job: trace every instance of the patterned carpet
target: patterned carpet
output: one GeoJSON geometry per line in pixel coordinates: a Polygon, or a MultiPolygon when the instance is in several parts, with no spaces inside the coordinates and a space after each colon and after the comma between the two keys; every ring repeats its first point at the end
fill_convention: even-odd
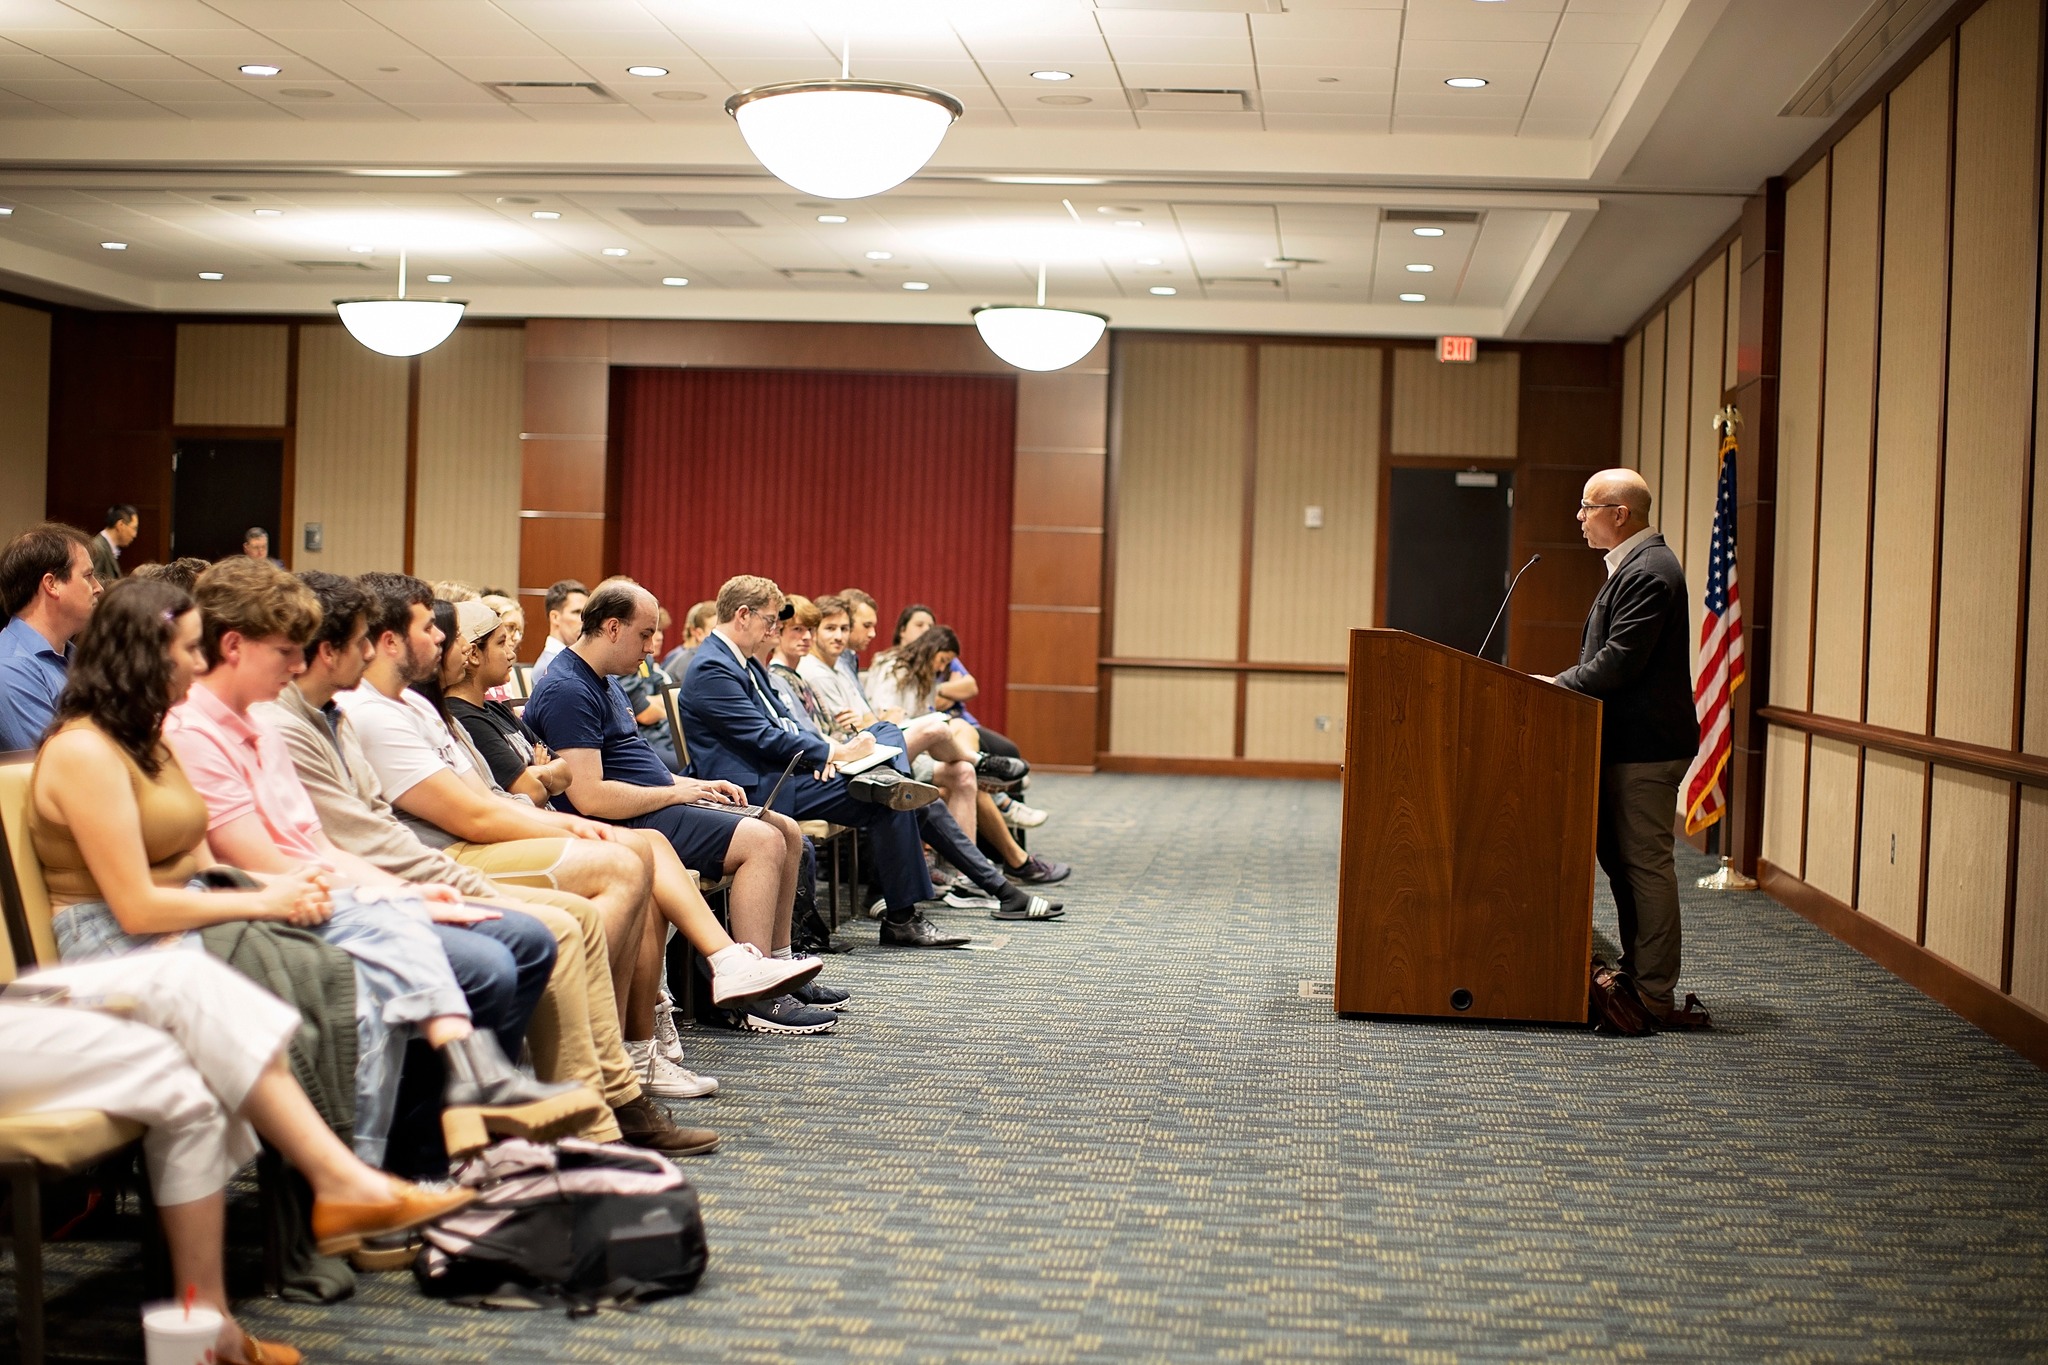
{"type": "MultiPolygon", "coordinates": [[[[876,950],[867,921],[848,930],[865,950],[833,962],[827,978],[858,993],[836,1037],[793,1040],[686,1030],[693,1064],[724,1079],[724,1094],[677,1110],[726,1134],[723,1152],[687,1165],[705,1197],[714,1262],[695,1297],[572,1323],[555,1314],[478,1312],[422,1301],[406,1275],[365,1276],[357,1299],[328,1309],[255,1301],[244,1321],[325,1361],[1282,1361],[2048,1359],[2048,1076],[1762,896],[1693,893],[1687,859],[1687,977],[1721,1023],[1714,1034],[1613,1040],[1571,1030],[1339,1020],[1316,994],[1331,978],[1338,790],[1327,784],[1098,776],[1039,780],[1032,796],[1056,814],[1033,847],[1076,864],[1063,923],[1014,925],[941,909],[989,951],[947,954],[876,950]]],[[[132,1251],[113,1245],[52,1249],[72,1336],[132,1322],[132,1251]]]]}

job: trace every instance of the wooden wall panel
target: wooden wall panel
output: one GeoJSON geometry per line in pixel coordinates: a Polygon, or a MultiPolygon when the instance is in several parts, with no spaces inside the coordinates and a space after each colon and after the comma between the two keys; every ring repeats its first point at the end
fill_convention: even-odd
{"type": "Polygon", "coordinates": [[[1516,455],[1520,356],[1514,352],[1482,349],[1477,364],[1449,365],[1437,362],[1433,350],[1402,348],[1394,352],[1391,439],[1392,455],[1511,459],[1516,455]]]}
{"type": "Polygon", "coordinates": [[[1846,904],[1854,902],[1853,884],[1857,858],[1857,784],[1859,752],[1854,745],[1817,738],[1812,739],[1807,793],[1804,880],[1846,904]]]}
{"type": "Polygon", "coordinates": [[[169,538],[173,442],[171,421],[177,329],[168,316],[142,313],[95,313],[69,309],[52,314],[45,503],[49,518],[97,529],[110,502],[136,505],[141,521],[138,538],[123,555],[130,567],[164,558],[169,538]]]}
{"type": "MultiPolygon", "coordinates": [[[[295,554],[294,567],[350,574],[402,568],[404,557],[409,368],[406,360],[382,356],[358,344],[339,324],[301,327],[297,420],[295,516],[299,523],[320,522],[325,528],[325,550],[295,554]]],[[[297,543],[297,526],[282,531],[297,543]]]]}
{"type": "Polygon", "coordinates": [[[1769,728],[1766,750],[1766,785],[1762,837],[1762,857],[1796,875],[1802,870],[1804,854],[1803,814],[1805,810],[1806,735],[1779,727],[1769,728]]]}
{"type": "Polygon", "coordinates": [[[1230,673],[1125,669],[1118,670],[1111,691],[1110,752],[1122,755],[1215,758],[1231,758],[1235,741],[1236,676],[1230,673]]]}
{"type": "Polygon", "coordinates": [[[1857,909],[1910,941],[1918,938],[1925,765],[1918,760],[1871,751],[1865,753],[1857,909]]]}
{"type": "Polygon", "coordinates": [[[2018,870],[2010,983],[2010,993],[2020,1002],[2041,1013],[2048,1014],[2048,791],[2026,787],[2021,794],[2018,870]]]}
{"type": "Polygon", "coordinates": [[[1675,297],[1667,308],[1667,342],[1665,359],[1663,429],[1661,440],[1663,453],[1661,506],[1653,503],[1652,520],[1682,563],[1687,559],[1687,498],[1689,482],[1689,435],[1692,419],[1691,383],[1693,330],[1693,291],[1689,288],[1675,297]]]}
{"type": "Polygon", "coordinates": [[[1928,840],[1925,947],[1939,956],[1996,987],[2001,979],[2010,788],[2003,780],[1936,767],[1933,778],[1928,840]]]}
{"type": "MultiPolygon", "coordinates": [[[[2048,754],[2048,470],[2044,470],[2040,452],[2048,442],[2048,308],[2043,308],[2037,322],[2034,432],[2035,466],[2032,493],[2026,672],[2024,688],[2024,711],[2020,747],[2030,754],[2048,754]]],[[[2043,240],[2038,268],[2048,278],[2048,237],[2043,240]]],[[[2048,170],[2043,173],[2044,213],[2048,213],[2048,170]]]]}
{"type": "Polygon", "coordinates": [[[0,542],[10,538],[43,518],[46,492],[50,404],[51,350],[51,316],[44,311],[0,301],[0,542]]]}
{"type": "Polygon", "coordinates": [[[1725,259],[1718,259],[1695,278],[1691,377],[1690,382],[1691,413],[1687,435],[1688,466],[1683,565],[1688,583],[1690,637],[1696,653],[1703,613],[1719,463],[1720,436],[1711,423],[1721,405],[1727,280],[1725,259]]]}
{"type": "Polygon", "coordinates": [[[1877,458],[1873,490],[1873,543],[1885,548],[1871,563],[1869,664],[1866,719],[1872,724],[1914,731],[1926,729],[1938,463],[1941,444],[1944,333],[1946,324],[1949,48],[1946,43],[1890,96],[1886,157],[1877,458]]]}
{"type": "MultiPolygon", "coordinates": [[[[1242,452],[1247,415],[1249,347],[1239,342],[1182,342],[1133,338],[1119,348],[1122,429],[1115,508],[1117,541],[1113,652],[1121,657],[1235,658],[1244,488],[1242,452]]],[[[1118,697],[1116,716],[1131,714],[1118,697]]],[[[1136,752],[1112,743],[1114,752],[1136,752]]]]}
{"type": "Polygon", "coordinates": [[[1246,694],[1245,752],[1246,759],[1338,763],[1343,762],[1346,680],[1342,676],[1268,675],[1249,678],[1246,694]],[[1318,729],[1318,719],[1328,722],[1325,728],[1318,729]]]}
{"type": "Polygon", "coordinates": [[[1727,303],[1723,344],[1723,389],[1730,391],[1736,389],[1738,382],[1738,370],[1737,361],[1741,328],[1741,296],[1742,246],[1739,240],[1729,247],[1725,260],[1725,267],[1729,290],[1727,303]]]}
{"type": "Polygon", "coordinates": [[[1096,761],[1097,692],[1094,686],[1074,690],[1039,688],[1012,683],[1008,689],[1009,735],[1030,746],[1031,762],[1040,769],[1061,768],[1092,769],[1096,761]]]}
{"type": "Polygon", "coordinates": [[[1643,338],[1641,332],[1629,336],[1624,345],[1623,358],[1622,424],[1619,465],[1628,468],[1640,468],[1642,379],[1643,338]]]}
{"type": "Polygon", "coordinates": [[[1653,519],[1661,515],[1662,489],[1665,346],[1668,319],[1664,312],[1659,312],[1646,323],[1643,329],[1639,459],[1638,468],[1649,488],[1653,507],[1653,519]]]}
{"type": "Polygon", "coordinates": [[[1864,672],[1863,644],[1874,385],[1875,381],[1882,114],[1874,112],[1834,149],[1830,223],[1822,470],[1814,611],[1813,710],[1850,719],[1861,719],[1864,672]]]}
{"type": "Polygon", "coordinates": [[[1809,693],[1811,586],[1825,316],[1827,173],[1825,162],[1789,188],[1786,198],[1786,226],[1774,593],[1772,619],[1772,671],[1769,696],[1778,704],[1805,707],[1809,693]]]}
{"type": "Polygon", "coordinates": [[[1351,627],[1371,625],[1378,538],[1382,352],[1377,348],[1266,344],[1260,348],[1249,655],[1252,660],[1344,663],[1351,627]],[[1319,530],[1305,527],[1304,508],[1321,506],[1324,520],[1319,530]]]}
{"type": "Polygon", "coordinates": [[[445,343],[421,356],[413,572],[431,581],[445,578],[513,590],[518,584],[522,448],[521,443],[525,340],[521,327],[460,327],[445,343]]]}
{"type": "Polygon", "coordinates": [[[2035,126],[2013,112],[2033,108],[2039,76],[2040,0],[1991,0],[1961,27],[1957,70],[1951,314],[1969,323],[1953,330],[1950,343],[1935,732],[1945,737],[2002,747],[2012,742],[2023,505],[2013,494],[2025,484],[2032,413],[2030,347],[2035,327],[2033,282],[2039,247],[2031,227],[2037,202],[2035,126]]]}
{"type": "Polygon", "coordinates": [[[283,324],[226,324],[204,323],[177,326],[173,421],[176,425],[281,427],[287,423],[290,326],[283,324]]]}
{"type": "Polygon", "coordinates": [[[1048,607],[1013,605],[1009,609],[1009,678],[1011,684],[1095,687],[1097,672],[1096,659],[1099,640],[1099,612],[1087,609],[1057,609],[1048,607]]]}

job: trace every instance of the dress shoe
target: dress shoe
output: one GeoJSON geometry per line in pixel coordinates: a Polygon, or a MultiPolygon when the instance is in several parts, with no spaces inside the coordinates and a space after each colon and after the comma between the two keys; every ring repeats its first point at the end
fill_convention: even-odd
{"type": "Polygon", "coordinates": [[[848,788],[849,793],[858,799],[900,811],[909,811],[919,809],[940,799],[942,792],[935,786],[906,777],[892,769],[878,768],[851,778],[848,788]]]}
{"type": "Polygon", "coordinates": [[[959,947],[971,942],[971,936],[944,931],[919,912],[913,912],[909,918],[900,921],[884,918],[880,924],[879,941],[885,945],[942,948],[959,947]]]}
{"type": "Polygon", "coordinates": [[[375,1203],[347,1203],[316,1198],[310,1218],[318,1252],[324,1255],[337,1255],[357,1249],[366,1239],[397,1234],[419,1227],[468,1206],[476,1197],[476,1191],[460,1187],[429,1188],[390,1178],[391,1199],[375,1203]]]}
{"type": "Polygon", "coordinates": [[[451,1158],[466,1155],[487,1146],[492,1136],[514,1136],[540,1142],[583,1131],[604,1113],[604,1101],[596,1092],[578,1082],[543,1083],[519,1071],[505,1057],[492,1033],[480,1029],[439,1049],[447,1072],[442,1123],[446,1148],[451,1158]]]}
{"type": "Polygon", "coordinates": [[[620,1127],[623,1140],[632,1145],[673,1157],[705,1154],[716,1150],[720,1137],[713,1130],[682,1127],[674,1123],[661,1108],[643,1095],[612,1110],[620,1127]]]}
{"type": "Polygon", "coordinates": [[[240,1355],[232,1354],[224,1350],[215,1353],[214,1357],[224,1365],[300,1365],[303,1356],[296,1348],[284,1343],[260,1340],[244,1332],[240,1355]]]}

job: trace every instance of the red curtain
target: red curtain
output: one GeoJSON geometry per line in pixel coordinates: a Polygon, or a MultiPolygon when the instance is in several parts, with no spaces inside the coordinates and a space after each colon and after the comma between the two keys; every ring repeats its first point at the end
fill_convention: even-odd
{"type": "Polygon", "coordinates": [[[877,647],[886,647],[897,613],[909,602],[925,603],[961,636],[963,660],[983,686],[970,710],[993,729],[1004,726],[1016,381],[1009,377],[706,369],[613,369],[611,381],[613,451],[620,462],[618,522],[621,570],[652,590],[677,619],[735,573],[756,573],[812,598],[850,586],[863,587],[881,603],[877,647]]]}

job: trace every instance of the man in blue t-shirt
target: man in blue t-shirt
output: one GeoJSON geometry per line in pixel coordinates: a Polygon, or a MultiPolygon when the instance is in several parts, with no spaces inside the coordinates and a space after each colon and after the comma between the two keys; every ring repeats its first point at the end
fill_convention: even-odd
{"type": "Polygon", "coordinates": [[[16,536],[0,553],[0,603],[10,618],[0,634],[0,751],[37,749],[51,722],[67,678],[73,638],[86,626],[103,588],[93,571],[89,541],[78,529],[55,523],[42,523],[16,536]]]}
{"type": "MultiPolygon", "coordinates": [[[[750,819],[735,808],[746,805],[746,792],[729,782],[708,782],[672,774],[642,735],[616,678],[636,669],[648,652],[657,622],[655,599],[636,584],[621,580],[600,584],[583,605],[581,637],[558,654],[525,707],[522,718],[567,765],[571,784],[553,803],[575,814],[632,827],[657,830],[670,841],[682,863],[710,883],[730,874],[729,902],[735,938],[769,944],[775,957],[790,955],[792,913],[805,842],[794,820],[770,810],[750,819]]],[[[829,1032],[837,1016],[789,994],[749,1006],[744,1025],[758,1031],[801,1033],[829,1032]]]]}

